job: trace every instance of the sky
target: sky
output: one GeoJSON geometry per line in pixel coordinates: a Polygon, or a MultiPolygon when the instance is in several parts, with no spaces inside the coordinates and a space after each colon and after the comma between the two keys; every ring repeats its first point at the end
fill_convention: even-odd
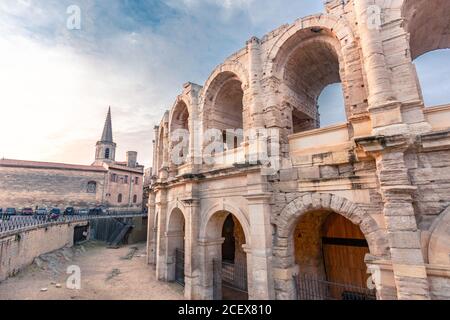
{"type": "MultiPolygon", "coordinates": [[[[118,146],[115,160],[124,160],[126,150],[138,151],[138,161],[146,166],[151,166],[153,127],[158,124],[164,112],[171,107],[185,82],[204,83],[213,69],[230,55],[244,46],[246,41],[253,36],[260,37],[283,24],[291,23],[300,17],[324,11],[320,0],[103,0],[0,0],[0,158],[87,164],[93,162],[96,141],[100,138],[108,107],[112,108],[113,129],[114,139],[118,146]],[[68,30],[66,23],[68,18],[67,7],[77,5],[81,10],[81,30],[68,30]]],[[[442,79],[449,80],[450,63],[443,63],[449,56],[437,57],[423,56],[424,78],[434,92],[425,97],[431,103],[450,101],[444,94],[450,92],[448,82],[444,88],[442,79]],[[439,66],[440,78],[425,71],[429,65],[439,66]]],[[[343,120],[342,94],[338,84],[326,89],[319,102],[325,104],[320,113],[325,118],[322,125],[343,120]]]]}

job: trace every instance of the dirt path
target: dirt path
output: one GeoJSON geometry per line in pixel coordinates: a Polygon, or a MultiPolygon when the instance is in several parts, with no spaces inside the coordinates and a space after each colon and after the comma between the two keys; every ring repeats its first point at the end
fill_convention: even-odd
{"type": "Polygon", "coordinates": [[[183,299],[183,290],[178,284],[160,282],[155,279],[155,273],[152,268],[145,263],[145,244],[127,246],[117,249],[107,249],[104,244],[96,243],[88,243],[83,246],[65,250],[45,256],[36,263],[21,272],[17,276],[0,283],[0,300],[130,300],[172,300],[183,299]],[[76,265],[81,268],[81,290],[71,290],[66,288],[66,281],[69,275],[66,274],[67,266],[76,265]]]}

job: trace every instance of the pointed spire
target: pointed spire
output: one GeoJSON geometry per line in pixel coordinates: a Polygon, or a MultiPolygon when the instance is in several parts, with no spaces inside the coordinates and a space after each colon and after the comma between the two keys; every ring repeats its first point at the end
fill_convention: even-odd
{"type": "Polygon", "coordinates": [[[112,143],[113,142],[112,129],[111,109],[111,107],[110,106],[109,108],[103,131],[101,139],[101,142],[108,142],[112,143]]]}

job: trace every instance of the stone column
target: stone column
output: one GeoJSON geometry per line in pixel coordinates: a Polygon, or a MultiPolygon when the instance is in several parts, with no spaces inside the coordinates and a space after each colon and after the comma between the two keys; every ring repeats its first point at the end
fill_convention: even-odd
{"type": "Polygon", "coordinates": [[[155,199],[155,193],[151,191],[149,195],[148,208],[148,224],[147,231],[148,229],[147,242],[147,260],[148,264],[152,265],[156,263],[156,244],[157,240],[156,235],[157,237],[156,231],[157,229],[155,223],[156,210],[155,199]]]}
{"type": "Polygon", "coordinates": [[[355,2],[355,13],[357,22],[364,65],[368,86],[369,96],[368,100],[374,134],[407,133],[408,129],[406,124],[403,123],[401,108],[402,104],[397,100],[392,89],[391,78],[391,73],[387,68],[380,30],[381,26],[377,28],[369,25],[369,17],[368,8],[375,3],[370,0],[359,0],[355,2]]]}
{"type": "Polygon", "coordinates": [[[408,173],[404,161],[404,157],[403,150],[394,150],[380,153],[376,159],[378,173],[384,205],[384,214],[391,254],[392,263],[398,297],[400,299],[430,299],[428,282],[425,264],[420,241],[420,232],[418,229],[412,203],[412,194],[417,188],[411,185],[408,177],[408,173]]]}
{"type": "Polygon", "coordinates": [[[199,280],[200,274],[198,236],[200,221],[200,201],[197,199],[187,199],[182,201],[186,204],[187,218],[185,226],[185,299],[195,300],[199,299],[203,296],[199,291],[199,280]]]}
{"type": "Polygon", "coordinates": [[[256,37],[252,37],[247,43],[247,47],[249,55],[249,88],[250,102],[249,111],[251,119],[249,123],[250,128],[264,128],[264,123],[262,115],[263,107],[261,100],[262,89],[261,86],[262,69],[261,52],[261,41],[256,37]]]}
{"type": "Polygon", "coordinates": [[[398,299],[430,299],[430,293],[425,263],[421,247],[420,231],[417,225],[413,204],[412,193],[416,192],[416,187],[411,184],[404,158],[404,152],[408,149],[410,142],[407,137],[401,135],[385,137],[369,137],[356,139],[356,143],[375,158],[379,183],[384,207],[383,212],[390,250],[392,266],[398,299]]]}
{"type": "Polygon", "coordinates": [[[246,197],[248,204],[249,222],[251,239],[246,239],[248,248],[249,245],[248,255],[252,258],[248,259],[250,272],[249,285],[249,298],[255,300],[273,300],[275,297],[272,260],[273,256],[272,249],[272,227],[270,223],[271,211],[270,201],[273,193],[265,192],[266,187],[266,179],[258,173],[247,176],[248,184],[248,193],[246,197]]]}
{"type": "Polygon", "coordinates": [[[166,250],[167,252],[166,243],[166,233],[167,215],[168,215],[167,208],[167,201],[166,197],[167,195],[167,191],[163,189],[157,190],[156,203],[156,209],[158,213],[158,219],[156,251],[156,276],[158,280],[167,280],[167,271],[166,250]]]}
{"type": "Polygon", "coordinates": [[[198,299],[203,300],[213,300],[215,297],[217,301],[222,299],[221,285],[222,279],[218,278],[214,279],[214,271],[213,261],[216,261],[221,268],[222,258],[221,254],[222,250],[222,245],[226,238],[220,238],[218,239],[199,239],[198,244],[199,269],[198,299]],[[214,280],[220,285],[215,287],[214,284],[214,280]],[[216,295],[214,292],[216,289],[216,295]]]}
{"type": "Polygon", "coordinates": [[[380,28],[369,27],[369,16],[367,9],[374,4],[374,0],[359,0],[355,2],[355,13],[358,26],[358,31],[361,39],[360,43],[363,55],[364,64],[367,76],[367,80],[369,87],[369,106],[375,106],[396,100],[391,85],[390,74],[387,69],[380,33],[380,28]]]}
{"type": "Polygon", "coordinates": [[[159,138],[158,133],[159,135],[159,126],[155,126],[154,129],[153,151],[152,165],[153,167],[152,171],[152,175],[156,176],[158,175],[159,167],[158,154],[159,138]]]}

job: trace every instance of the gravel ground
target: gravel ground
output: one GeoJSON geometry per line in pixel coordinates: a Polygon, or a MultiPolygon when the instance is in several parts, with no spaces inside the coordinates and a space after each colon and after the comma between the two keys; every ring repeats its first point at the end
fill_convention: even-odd
{"type": "Polygon", "coordinates": [[[42,256],[35,260],[34,264],[22,271],[16,276],[0,283],[0,300],[178,300],[183,299],[183,289],[177,284],[156,281],[154,270],[145,263],[146,259],[145,244],[126,246],[116,249],[107,249],[103,243],[89,242],[81,246],[60,250],[56,252],[42,256]],[[69,275],[65,272],[70,265],[79,265],[81,272],[81,290],[71,290],[66,287],[66,282],[69,275]]]}

